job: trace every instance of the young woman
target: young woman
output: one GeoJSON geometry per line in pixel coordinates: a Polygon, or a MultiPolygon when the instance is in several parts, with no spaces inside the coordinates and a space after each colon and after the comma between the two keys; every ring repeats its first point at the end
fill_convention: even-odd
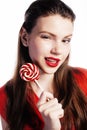
{"type": "Polygon", "coordinates": [[[85,69],[72,67],[68,65],[69,58],[70,52],[70,43],[73,33],[75,15],[73,12],[66,4],[59,0],[37,0],[32,3],[25,13],[25,19],[23,25],[20,30],[19,36],[18,49],[18,57],[16,69],[14,76],[11,80],[7,82],[4,86],[0,88],[0,113],[2,121],[3,130],[87,130],[87,70],[85,69]],[[36,83],[32,81],[27,82],[23,80],[20,76],[20,69],[22,65],[27,63],[31,63],[35,64],[39,68],[40,74],[38,81],[42,89],[41,90],[36,83]]]}

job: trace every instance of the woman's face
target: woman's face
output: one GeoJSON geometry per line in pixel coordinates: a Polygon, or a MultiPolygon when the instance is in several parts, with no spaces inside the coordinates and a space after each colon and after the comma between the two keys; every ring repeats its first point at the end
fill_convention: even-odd
{"type": "Polygon", "coordinates": [[[70,43],[72,35],[73,29],[73,22],[72,24],[71,20],[64,18],[59,15],[53,15],[49,16],[43,17],[38,18],[36,25],[35,25],[30,34],[28,34],[27,42],[27,46],[29,51],[29,54],[34,64],[38,65],[42,72],[49,74],[54,74],[59,67],[60,67],[67,57],[69,55],[70,51],[70,43]]]}

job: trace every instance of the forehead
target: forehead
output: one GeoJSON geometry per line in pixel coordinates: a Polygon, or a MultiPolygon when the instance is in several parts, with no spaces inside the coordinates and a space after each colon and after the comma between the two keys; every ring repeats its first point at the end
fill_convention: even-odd
{"type": "Polygon", "coordinates": [[[48,31],[52,33],[57,34],[60,32],[68,34],[71,34],[73,30],[73,23],[70,19],[66,18],[64,18],[61,16],[57,14],[58,15],[52,15],[43,17],[39,17],[37,20],[35,27],[32,29],[35,31],[48,31]]]}

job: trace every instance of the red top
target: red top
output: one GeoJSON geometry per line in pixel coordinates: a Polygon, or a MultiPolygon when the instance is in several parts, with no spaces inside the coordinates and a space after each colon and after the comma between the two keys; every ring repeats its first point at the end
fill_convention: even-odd
{"type": "MultiPolygon", "coordinates": [[[[81,73],[78,73],[78,71],[72,71],[75,73],[73,73],[78,84],[82,90],[85,95],[87,96],[87,69],[78,68],[79,71],[81,71],[81,73]]],[[[6,121],[6,106],[7,96],[5,90],[5,86],[4,86],[0,88],[0,114],[6,121]]],[[[37,108],[36,106],[35,108],[36,112],[39,118],[41,119],[42,123],[42,128],[40,129],[42,129],[44,125],[43,120],[40,113],[37,108]]],[[[31,130],[33,129],[28,126],[25,126],[24,130],[31,130]]],[[[39,98],[35,95],[34,94],[35,98],[35,104],[38,102],[39,98]]]]}

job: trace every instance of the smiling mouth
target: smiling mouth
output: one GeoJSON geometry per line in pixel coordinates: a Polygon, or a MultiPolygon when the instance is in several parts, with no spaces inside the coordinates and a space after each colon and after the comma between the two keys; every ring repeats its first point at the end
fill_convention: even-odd
{"type": "Polygon", "coordinates": [[[47,65],[51,67],[55,67],[58,66],[60,59],[51,57],[46,57],[45,60],[47,65]]]}

